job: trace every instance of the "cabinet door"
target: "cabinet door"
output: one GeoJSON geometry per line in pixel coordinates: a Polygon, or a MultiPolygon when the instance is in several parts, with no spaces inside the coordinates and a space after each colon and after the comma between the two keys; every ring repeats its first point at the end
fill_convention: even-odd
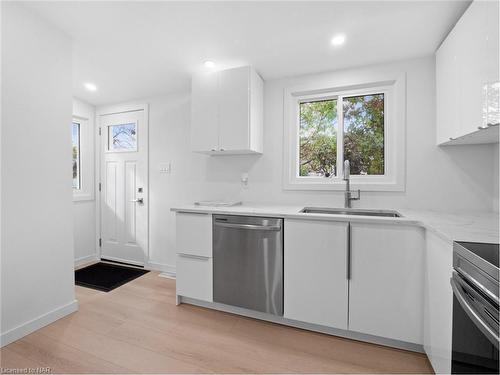
{"type": "Polygon", "coordinates": [[[220,149],[227,151],[248,150],[250,145],[249,118],[249,108],[250,102],[249,98],[250,68],[248,67],[220,71],[220,120],[219,124],[220,128],[220,149]]]}
{"type": "Polygon", "coordinates": [[[347,223],[337,222],[286,219],[284,229],[284,317],[290,319],[342,329],[347,329],[348,286],[347,281],[347,223]]]}
{"type": "Polygon", "coordinates": [[[488,2],[475,1],[469,7],[457,24],[454,29],[456,37],[459,42],[457,46],[457,56],[459,63],[459,102],[457,110],[460,114],[460,135],[465,135],[478,130],[478,127],[484,126],[483,119],[483,87],[487,82],[487,76],[486,67],[488,63],[487,61],[493,59],[487,48],[487,34],[488,2]]]}
{"type": "Polygon", "coordinates": [[[219,83],[219,73],[210,73],[193,76],[192,80],[191,113],[191,147],[192,151],[201,152],[208,152],[218,150],[219,146],[219,140],[218,111],[219,103],[218,99],[219,83]]]}
{"type": "Polygon", "coordinates": [[[436,89],[437,135],[437,144],[441,144],[459,136],[460,134],[459,97],[459,70],[457,54],[458,43],[455,30],[452,30],[437,52],[436,55],[436,89]]]}
{"type": "Polygon", "coordinates": [[[487,16],[487,45],[486,49],[489,54],[485,61],[485,80],[490,86],[489,94],[487,97],[487,102],[490,109],[485,122],[492,125],[500,123],[500,100],[499,96],[500,84],[500,45],[499,36],[500,34],[498,18],[500,4],[497,0],[485,3],[488,7],[487,16]],[[492,83],[496,83],[496,89],[493,89],[492,83]]]}
{"type": "Polygon", "coordinates": [[[450,282],[452,271],[452,266],[453,246],[451,241],[445,241],[432,232],[427,231],[426,236],[425,270],[424,335],[424,345],[425,351],[436,373],[442,373],[449,374],[451,370],[452,336],[452,316],[453,294],[450,282]]]}
{"type": "Polygon", "coordinates": [[[177,254],[176,275],[176,294],[181,296],[188,297],[209,302],[213,302],[213,267],[212,258],[200,257],[181,254],[177,254]]]}
{"type": "Polygon", "coordinates": [[[422,344],[423,300],[423,269],[424,239],[423,229],[415,226],[386,225],[361,223],[351,223],[351,276],[349,288],[349,330],[418,344],[422,344]]]}
{"type": "Polygon", "coordinates": [[[198,213],[178,212],[176,215],[176,252],[179,254],[184,254],[205,257],[212,257],[212,215],[198,213]]]}

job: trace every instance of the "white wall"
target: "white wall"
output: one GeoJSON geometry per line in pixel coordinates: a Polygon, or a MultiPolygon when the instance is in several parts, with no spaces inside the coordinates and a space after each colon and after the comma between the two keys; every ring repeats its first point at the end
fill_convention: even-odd
{"type": "Polygon", "coordinates": [[[238,169],[241,165],[239,158],[226,159],[222,165],[221,160],[190,152],[190,93],[144,99],[143,102],[149,103],[150,191],[150,258],[152,265],[156,268],[171,271],[175,268],[175,215],[169,211],[171,206],[181,203],[191,203],[195,200],[206,199],[222,199],[239,195],[239,184],[235,184],[232,170],[226,171],[225,164],[235,165],[238,169]],[[170,174],[160,173],[159,168],[161,163],[171,163],[172,169],[170,174]]]}
{"type": "Polygon", "coordinates": [[[493,147],[493,161],[494,165],[493,172],[493,211],[495,212],[499,212],[499,181],[500,175],[499,177],[500,161],[499,148],[499,144],[497,144],[491,147],[493,147]]]}
{"type": "MultiPolygon", "coordinates": [[[[204,199],[241,199],[248,202],[264,202],[302,205],[343,206],[343,193],[319,191],[283,191],[282,186],[283,88],[348,75],[356,76],[361,69],[269,81],[265,83],[264,155],[210,157],[189,152],[190,100],[189,93],[142,99],[150,105],[150,260],[157,268],[170,269],[175,266],[175,226],[174,215],[169,211],[172,206],[204,199]],[[172,174],[163,174],[159,172],[160,163],[172,163],[172,174]],[[244,188],[239,182],[243,172],[249,172],[249,186],[244,188]]],[[[374,71],[407,71],[407,179],[405,192],[362,192],[362,200],[353,206],[372,207],[432,209],[447,211],[478,210],[492,210],[495,193],[494,160],[495,146],[467,146],[440,148],[435,146],[435,120],[434,59],[431,57],[365,68],[374,71]]]]}
{"type": "Polygon", "coordinates": [[[2,2],[2,90],[1,199],[2,203],[1,274],[1,343],[4,345],[76,309],[77,305],[74,294],[72,201],[71,166],[71,137],[70,128],[72,107],[71,96],[71,46],[69,38],[14,2],[2,2]]]}
{"type": "Polygon", "coordinates": [[[283,122],[283,89],[286,87],[350,76],[354,78],[361,72],[407,72],[407,146],[406,191],[401,193],[387,192],[362,192],[361,201],[353,203],[354,207],[408,207],[449,211],[466,210],[491,210],[491,203],[493,192],[492,168],[493,150],[491,146],[468,146],[441,148],[435,147],[435,98],[434,57],[420,59],[370,67],[266,82],[265,87],[265,129],[264,152],[249,172],[249,189],[243,193],[243,200],[279,202],[285,203],[338,206],[343,204],[343,192],[291,192],[282,190],[281,178],[283,149],[282,144],[283,122]]]}
{"type": "Polygon", "coordinates": [[[95,127],[95,107],[79,99],[73,98],[73,117],[86,120],[84,124],[88,129],[81,129],[81,137],[80,141],[81,153],[82,188],[83,194],[74,194],[73,210],[74,214],[74,251],[75,265],[79,265],[96,259],[97,255],[96,240],[96,208],[94,191],[95,189],[95,127]]]}

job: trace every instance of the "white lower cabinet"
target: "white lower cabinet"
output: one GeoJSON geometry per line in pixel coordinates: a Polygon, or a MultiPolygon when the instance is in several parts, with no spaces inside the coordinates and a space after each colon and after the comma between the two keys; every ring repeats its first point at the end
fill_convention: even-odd
{"type": "Polygon", "coordinates": [[[452,270],[453,244],[451,241],[446,241],[427,230],[426,237],[425,272],[424,333],[424,349],[436,373],[451,373],[452,336],[452,318],[453,294],[450,282],[452,270]]]}
{"type": "MultiPolygon", "coordinates": [[[[423,345],[436,372],[450,372],[451,343],[452,294],[449,282],[452,258],[452,244],[444,241],[419,226],[390,223],[369,223],[287,218],[284,225],[284,318],[292,320],[386,338],[414,344],[423,345]]],[[[177,213],[177,295],[213,303],[213,273],[211,215],[177,213]]]]}
{"type": "Polygon", "coordinates": [[[188,297],[209,302],[213,302],[213,294],[212,290],[213,280],[213,267],[212,258],[195,256],[184,254],[177,254],[176,287],[176,293],[181,296],[188,297]]]}
{"type": "Polygon", "coordinates": [[[212,215],[204,213],[178,212],[176,215],[176,252],[185,254],[201,256],[202,257],[212,257],[212,215]]]}
{"type": "Polygon", "coordinates": [[[177,295],[205,301],[212,302],[213,298],[212,288],[213,280],[212,251],[212,215],[204,213],[182,212],[177,212],[176,217],[176,250],[177,254],[176,269],[176,291],[177,295]]]}
{"type": "Polygon", "coordinates": [[[423,229],[415,226],[406,226],[391,224],[351,223],[351,276],[349,288],[349,330],[407,342],[419,344],[423,344],[423,267],[425,239],[423,229]]]}
{"type": "Polygon", "coordinates": [[[289,319],[343,329],[347,328],[348,286],[346,277],[347,261],[347,229],[348,223],[342,222],[286,219],[284,227],[284,317],[289,319]]]}

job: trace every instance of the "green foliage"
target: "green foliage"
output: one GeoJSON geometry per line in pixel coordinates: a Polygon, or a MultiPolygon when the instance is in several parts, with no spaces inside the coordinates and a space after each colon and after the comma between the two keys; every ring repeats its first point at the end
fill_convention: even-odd
{"type": "MultiPolygon", "coordinates": [[[[351,161],[351,173],[355,175],[363,174],[374,175],[384,174],[384,94],[375,94],[366,96],[348,97],[343,99],[344,131],[344,159],[351,161]]],[[[300,103],[300,127],[299,131],[300,147],[300,176],[321,176],[328,177],[335,174],[335,169],[337,158],[337,100],[331,100],[300,103]]]]}
{"type": "Polygon", "coordinates": [[[384,174],[384,94],[371,95],[344,98],[343,104],[344,118],[344,159],[350,161],[351,165],[351,173],[357,175],[379,175],[384,174]]]}
{"type": "Polygon", "coordinates": [[[300,106],[300,128],[299,132],[300,140],[300,176],[317,175],[328,177],[335,172],[337,146],[337,101],[335,100],[320,101],[303,103],[300,106]]]}

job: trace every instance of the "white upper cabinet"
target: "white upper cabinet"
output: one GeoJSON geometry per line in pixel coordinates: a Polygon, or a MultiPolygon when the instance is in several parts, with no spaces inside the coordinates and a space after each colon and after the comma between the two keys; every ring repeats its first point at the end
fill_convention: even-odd
{"type": "Polygon", "coordinates": [[[192,78],[192,89],[191,104],[192,108],[191,117],[191,147],[192,151],[199,152],[218,149],[219,141],[218,107],[219,105],[217,94],[219,83],[218,75],[214,74],[204,74],[192,78]]]}
{"type": "Polygon", "coordinates": [[[284,234],[284,318],[347,330],[348,293],[347,266],[347,222],[341,222],[286,219],[284,234]]]}
{"type": "Polygon", "coordinates": [[[467,10],[450,33],[436,53],[436,84],[437,106],[437,144],[446,144],[493,143],[498,141],[498,118],[499,114],[498,91],[499,73],[498,2],[488,1],[474,1],[467,10]]]}
{"type": "Polygon", "coordinates": [[[263,81],[253,68],[247,66],[218,72],[214,72],[197,75],[192,77],[192,110],[191,133],[191,151],[217,155],[262,153],[263,101],[263,81]]]}
{"type": "Polygon", "coordinates": [[[436,53],[436,88],[437,110],[437,143],[440,144],[448,141],[452,138],[457,138],[460,133],[460,121],[458,108],[459,104],[459,86],[458,82],[459,68],[457,58],[457,49],[458,42],[454,32],[452,31],[436,53]]]}
{"type": "Polygon", "coordinates": [[[392,225],[359,223],[351,223],[351,277],[349,283],[349,330],[411,343],[423,344],[423,269],[425,242],[423,229],[415,226],[392,225]]]}

